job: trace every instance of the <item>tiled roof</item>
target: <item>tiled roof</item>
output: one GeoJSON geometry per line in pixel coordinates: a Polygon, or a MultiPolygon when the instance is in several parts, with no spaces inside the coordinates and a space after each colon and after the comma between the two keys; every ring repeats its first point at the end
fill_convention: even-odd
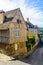
{"type": "Polygon", "coordinates": [[[30,28],[34,28],[34,25],[30,22],[26,22],[26,23],[29,27],[30,28]]]}
{"type": "Polygon", "coordinates": [[[38,29],[36,28],[38,28],[37,25],[33,25],[30,21],[25,23],[27,24],[26,25],[30,28],[38,29]]]}
{"type": "Polygon", "coordinates": [[[5,15],[8,17],[13,17],[18,13],[16,12],[20,11],[20,8],[18,8],[16,9],[5,12],[5,15]]]}

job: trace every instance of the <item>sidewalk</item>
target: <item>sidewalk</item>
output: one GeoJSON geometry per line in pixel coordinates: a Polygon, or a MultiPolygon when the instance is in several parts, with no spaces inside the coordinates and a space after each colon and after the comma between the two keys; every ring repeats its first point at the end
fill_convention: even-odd
{"type": "Polygon", "coordinates": [[[1,53],[0,54],[0,61],[2,61],[6,62],[10,60],[14,59],[14,58],[1,53]]]}
{"type": "Polygon", "coordinates": [[[25,63],[21,61],[17,60],[16,61],[12,61],[4,62],[0,62],[0,65],[30,65],[32,64],[25,63]]]}
{"type": "Polygon", "coordinates": [[[0,53],[0,65],[31,65],[18,60],[12,60],[12,59],[15,59],[12,57],[3,54],[4,54],[0,53]],[[9,61],[10,60],[10,61],[9,61]],[[12,60],[12,61],[11,60],[12,60]]]}

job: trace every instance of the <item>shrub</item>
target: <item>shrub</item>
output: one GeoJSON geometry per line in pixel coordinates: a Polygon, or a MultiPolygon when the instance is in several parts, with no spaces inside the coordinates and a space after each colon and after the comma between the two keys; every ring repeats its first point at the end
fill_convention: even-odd
{"type": "Polygon", "coordinates": [[[32,47],[35,43],[35,36],[31,37],[33,38],[27,38],[27,40],[26,44],[27,48],[30,48],[32,44],[32,47]]]}

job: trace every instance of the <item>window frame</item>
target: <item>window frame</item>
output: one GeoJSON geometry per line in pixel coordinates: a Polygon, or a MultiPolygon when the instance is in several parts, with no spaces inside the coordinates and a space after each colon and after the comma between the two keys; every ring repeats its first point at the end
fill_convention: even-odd
{"type": "Polygon", "coordinates": [[[15,37],[20,37],[20,29],[15,29],[15,37]]]}

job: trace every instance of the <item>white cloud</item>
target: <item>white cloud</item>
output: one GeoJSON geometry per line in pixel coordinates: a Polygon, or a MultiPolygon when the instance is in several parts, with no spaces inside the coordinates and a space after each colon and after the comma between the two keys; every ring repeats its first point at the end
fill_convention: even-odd
{"type": "Polygon", "coordinates": [[[37,7],[35,7],[31,6],[31,5],[27,7],[27,4],[25,4],[25,0],[0,0],[0,11],[2,9],[6,11],[17,8],[21,7],[20,8],[25,19],[25,21],[28,16],[30,20],[33,24],[35,24],[39,26],[43,26],[43,12],[40,12],[37,7]]]}

